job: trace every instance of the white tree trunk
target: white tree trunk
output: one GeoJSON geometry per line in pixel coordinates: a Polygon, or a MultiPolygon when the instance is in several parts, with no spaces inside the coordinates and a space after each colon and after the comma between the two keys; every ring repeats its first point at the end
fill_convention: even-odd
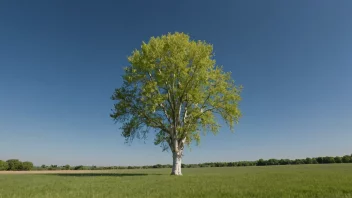
{"type": "Polygon", "coordinates": [[[173,165],[171,175],[182,175],[181,168],[182,156],[182,152],[173,152],[173,165]]]}

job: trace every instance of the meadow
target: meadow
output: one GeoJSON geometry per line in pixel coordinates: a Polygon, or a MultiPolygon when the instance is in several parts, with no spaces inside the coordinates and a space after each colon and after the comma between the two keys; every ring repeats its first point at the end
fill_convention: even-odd
{"type": "Polygon", "coordinates": [[[52,172],[48,171],[44,172],[0,172],[0,198],[26,198],[85,197],[89,198],[136,197],[150,198],[167,197],[244,197],[278,197],[282,198],[301,197],[322,197],[331,198],[335,197],[352,198],[352,164],[327,164],[325,165],[302,165],[238,167],[206,168],[193,168],[183,169],[183,176],[169,176],[170,169],[147,169],[96,171],[60,171],[52,172]]]}

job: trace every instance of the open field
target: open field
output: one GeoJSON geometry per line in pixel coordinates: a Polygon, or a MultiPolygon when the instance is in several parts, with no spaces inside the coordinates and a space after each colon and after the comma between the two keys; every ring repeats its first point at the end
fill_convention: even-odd
{"type": "Polygon", "coordinates": [[[170,169],[123,170],[103,171],[60,171],[32,172],[20,172],[1,172],[0,179],[0,198],[15,197],[31,198],[76,197],[104,198],[109,197],[196,197],[312,197],[324,197],[328,198],[337,197],[352,198],[352,164],[335,164],[331,165],[304,165],[282,166],[256,167],[210,168],[183,169],[184,176],[181,177],[169,176],[170,169]]]}

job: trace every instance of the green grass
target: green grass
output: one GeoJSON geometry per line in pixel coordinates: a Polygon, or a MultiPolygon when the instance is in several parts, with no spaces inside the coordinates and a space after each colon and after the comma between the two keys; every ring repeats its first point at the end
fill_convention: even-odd
{"type": "Polygon", "coordinates": [[[337,197],[352,198],[352,164],[336,164],[332,165],[303,165],[256,167],[211,168],[183,169],[184,177],[169,176],[170,169],[126,170],[109,171],[72,175],[44,174],[0,175],[0,198],[15,197],[27,198],[80,197],[98,198],[119,197],[141,197],[146,198],[150,197],[155,198],[160,197],[164,198],[173,197],[254,197],[322,197],[330,198],[337,197]]]}

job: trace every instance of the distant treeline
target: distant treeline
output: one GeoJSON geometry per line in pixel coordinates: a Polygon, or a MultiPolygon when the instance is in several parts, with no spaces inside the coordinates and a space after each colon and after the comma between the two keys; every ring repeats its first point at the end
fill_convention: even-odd
{"type": "Polygon", "coordinates": [[[33,163],[28,161],[22,162],[17,159],[9,159],[11,160],[4,161],[0,160],[0,171],[4,171],[9,170],[9,171],[28,170],[32,170],[34,166],[33,167],[33,163]]]}
{"type": "MultiPolygon", "coordinates": [[[[182,164],[182,168],[190,168],[213,167],[229,167],[252,166],[261,166],[284,165],[288,165],[311,164],[320,164],[343,163],[352,163],[352,154],[350,155],[346,155],[342,157],[329,157],[331,156],[323,157],[309,158],[292,160],[288,159],[270,159],[268,160],[260,159],[256,161],[250,161],[228,162],[212,162],[196,164],[182,164]]],[[[68,165],[62,166],[54,165],[46,166],[48,165],[43,165],[39,167],[34,167],[32,162],[22,162],[17,159],[13,159],[5,161],[0,160],[0,170],[35,170],[100,170],[123,169],[141,169],[164,168],[172,168],[172,165],[168,164],[164,165],[158,164],[150,166],[82,166],[84,165],[76,166],[72,166],[68,165]]]]}

